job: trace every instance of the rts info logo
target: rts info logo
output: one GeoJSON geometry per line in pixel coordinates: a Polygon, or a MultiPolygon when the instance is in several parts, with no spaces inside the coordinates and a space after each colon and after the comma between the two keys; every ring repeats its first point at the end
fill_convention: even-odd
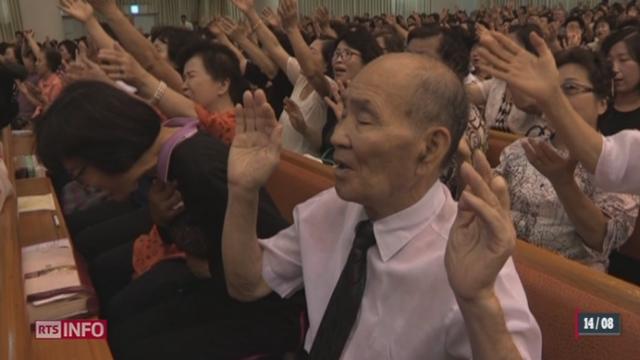
{"type": "Polygon", "coordinates": [[[84,319],[82,320],[70,320],[48,321],[36,321],[35,326],[35,339],[106,339],[107,335],[107,320],[92,320],[84,319]]]}

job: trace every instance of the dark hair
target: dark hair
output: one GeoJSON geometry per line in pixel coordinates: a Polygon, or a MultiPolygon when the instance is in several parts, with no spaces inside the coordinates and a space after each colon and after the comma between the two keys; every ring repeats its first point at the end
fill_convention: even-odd
{"type": "MultiPolygon", "coordinates": [[[[16,50],[16,46],[13,44],[5,42],[0,42],[0,55],[6,55],[7,50],[11,48],[13,48],[15,52],[16,50]]],[[[17,53],[16,54],[17,56],[17,53]]]]}
{"type": "Polygon", "coordinates": [[[630,54],[634,61],[640,64],[640,39],[638,29],[633,27],[624,27],[611,33],[603,42],[601,48],[601,52],[606,58],[613,46],[620,42],[624,42],[630,54]]]}
{"type": "Polygon", "coordinates": [[[639,19],[634,17],[635,18],[628,18],[619,22],[617,28],[620,29],[630,27],[634,28],[639,31],[640,27],[640,21],[639,19]]]}
{"type": "Polygon", "coordinates": [[[108,174],[120,174],[129,170],[154,143],[160,130],[161,118],[153,108],[143,101],[105,83],[93,81],[79,81],[67,86],[49,108],[35,124],[35,132],[37,140],[37,153],[47,168],[53,171],[65,171],[61,161],[69,159],[80,159],[88,165],[108,174]]]}
{"type": "Polygon", "coordinates": [[[243,92],[248,89],[249,85],[242,75],[241,72],[238,58],[230,49],[222,45],[209,43],[205,41],[196,43],[185,49],[180,55],[178,65],[181,73],[183,72],[185,64],[191,59],[197,56],[201,57],[205,68],[210,77],[217,81],[229,80],[229,94],[233,103],[241,103],[243,92]]]}
{"type": "Polygon", "coordinates": [[[404,40],[401,35],[400,35],[395,31],[389,31],[383,30],[385,31],[380,31],[374,34],[375,39],[382,37],[386,49],[382,49],[385,50],[389,53],[400,52],[404,52],[405,48],[404,44],[404,40]]]}
{"type": "Polygon", "coordinates": [[[530,40],[530,36],[531,32],[534,32],[541,37],[545,37],[544,36],[539,26],[535,24],[526,24],[524,25],[515,25],[510,27],[509,32],[511,34],[515,34],[516,38],[523,44],[526,50],[533,54],[538,55],[536,50],[530,40]]]}
{"type": "MultiPolygon", "coordinates": [[[[635,63],[640,67],[640,34],[637,28],[631,27],[626,27],[610,34],[603,42],[601,49],[601,54],[605,57],[607,57],[613,46],[620,42],[624,42],[627,48],[628,53],[635,63]]],[[[640,81],[636,86],[636,90],[640,92],[640,81]]]]}
{"type": "Polygon", "coordinates": [[[200,39],[197,33],[187,29],[173,26],[162,26],[158,27],[154,27],[151,32],[151,41],[153,42],[159,40],[166,44],[168,48],[168,56],[170,61],[177,65],[180,61],[180,53],[186,48],[191,46],[200,41],[200,39]]]}
{"type": "Polygon", "coordinates": [[[53,73],[57,72],[60,68],[62,64],[62,58],[58,50],[54,49],[47,49],[44,51],[45,61],[46,59],[47,68],[53,73]]]}
{"type": "Polygon", "coordinates": [[[470,58],[470,49],[464,32],[461,28],[449,29],[445,29],[435,25],[429,25],[414,29],[409,34],[407,44],[416,39],[425,39],[436,36],[441,36],[441,40],[438,48],[438,52],[441,61],[447,65],[461,79],[465,77],[468,73],[470,58]]]}
{"type": "Polygon", "coordinates": [[[348,30],[349,32],[349,26],[346,24],[340,21],[335,20],[331,20],[330,23],[330,27],[336,32],[337,36],[338,37],[342,37],[348,30]]]}
{"type": "Polygon", "coordinates": [[[73,60],[75,60],[78,47],[77,46],[73,41],[69,40],[64,40],[58,45],[58,49],[60,47],[64,47],[66,50],[71,56],[73,60]]]}
{"type": "Polygon", "coordinates": [[[607,99],[611,97],[612,81],[612,74],[610,66],[601,54],[595,53],[587,49],[577,47],[555,53],[555,60],[558,68],[564,65],[571,64],[579,65],[587,71],[589,79],[593,87],[593,91],[596,96],[601,99],[607,99]]]}
{"type": "Polygon", "coordinates": [[[407,38],[407,44],[411,42],[414,39],[425,39],[442,34],[443,30],[439,25],[435,24],[428,24],[420,27],[416,27],[409,32],[407,38]]]}
{"type": "Polygon", "coordinates": [[[604,16],[599,18],[599,19],[595,21],[593,29],[595,30],[599,24],[600,23],[607,23],[609,27],[610,30],[613,31],[616,25],[617,21],[615,17],[609,16],[604,16]]]}
{"type": "Polygon", "coordinates": [[[318,40],[322,42],[322,48],[321,53],[324,61],[326,65],[326,70],[325,75],[330,76],[333,74],[332,65],[332,60],[333,54],[337,45],[337,43],[334,39],[322,36],[315,40],[318,40]]]}
{"type": "Polygon", "coordinates": [[[382,54],[382,50],[373,36],[369,31],[361,27],[357,27],[348,31],[341,37],[335,41],[336,46],[340,43],[344,41],[346,45],[360,52],[363,64],[367,64],[382,54]]]}
{"type": "Polygon", "coordinates": [[[564,27],[566,27],[569,23],[573,22],[577,22],[579,25],[580,29],[584,32],[585,28],[585,24],[583,19],[580,16],[576,15],[572,15],[565,20],[564,27]]]}

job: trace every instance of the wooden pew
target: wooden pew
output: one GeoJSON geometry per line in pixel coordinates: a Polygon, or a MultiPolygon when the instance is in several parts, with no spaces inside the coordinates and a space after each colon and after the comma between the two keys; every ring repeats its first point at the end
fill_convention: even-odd
{"type": "MultiPolygon", "coordinates": [[[[31,358],[30,347],[31,337],[27,322],[21,266],[21,246],[18,239],[17,200],[16,195],[7,199],[0,215],[0,360],[19,360],[31,358]]],[[[4,128],[2,135],[3,153],[11,182],[15,185],[13,157],[13,143],[10,128],[4,128]]]]}
{"type": "Polygon", "coordinates": [[[640,337],[640,287],[638,287],[587,267],[546,250],[519,240],[514,256],[515,264],[525,288],[530,308],[542,329],[543,343],[543,359],[632,359],[638,357],[638,341],[640,337]],[[575,315],[578,310],[582,312],[620,312],[622,327],[620,336],[592,336],[575,338],[575,315]]]}
{"type": "MultiPolygon", "coordinates": [[[[640,288],[589,268],[543,249],[538,248],[519,239],[514,256],[514,261],[527,294],[530,308],[540,325],[543,336],[543,359],[631,359],[637,356],[637,342],[640,337],[640,288]],[[575,338],[575,313],[578,308],[582,311],[603,312],[616,312],[621,314],[622,332],[621,336],[605,337],[585,337],[575,338]]],[[[287,152],[281,156],[281,162],[267,185],[267,189],[284,215],[291,219],[293,206],[334,185],[332,169],[295,154],[287,152]]]]}
{"type": "Polygon", "coordinates": [[[282,215],[291,223],[293,223],[293,210],[296,205],[312,197],[321,191],[329,188],[333,186],[335,182],[335,178],[333,170],[331,167],[289,151],[283,150],[281,154],[281,160],[277,168],[267,183],[266,188],[282,215]]]}
{"type": "Polygon", "coordinates": [[[490,164],[494,169],[500,162],[500,155],[503,149],[510,144],[521,137],[520,135],[494,130],[489,130],[488,145],[488,149],[486,155],[490,164]]]}
{"type": "MultiPolygon", "coordinates": [[[[2,275],[9,274],[13,280],[11,292],[5,292],[3,283],[3,294],[11,294],[7,297],[14,308],[5,307],[5,296],[0,296],[0,314],[12,310],[16,319],[11,328],[0,321],[0,351],[3,351],[0,359],[37,359],[65,360],[72,359],[84,360],[113,359],[106,340],[37,340],[33,337],[27,321],[21,266],[20,262],[21,258],[20,247],[35,244],[69,236],[60,205],[56,199],[56,215],[61,223],[57,227],[53,221],[53,213],[49,211],[23,213],[18,217],[14,198],[13,216],[11,220],[15,232],[11,242],[15,248],[11,255],[10,262],[5,262],[5,257],[3,252],[2,275]],[[25,352],[15,355],[10,353],[5,357],[4,349],[11,349],[2,345],[7,338],[26,348],[25,352]],[[12,336],[8,337],[3,336],[5,331],[13,331],[12,336]]],[[[47,177],[15,180],[16,191],[19,196],[38,195],[53,193],[53,186],[47,177]]],[[[12,156],[30,154],[33,148],[33,138],[28,136],[21,136],[13,137],[5,132],[4,137],[12,148],[12,156]]],[[[83,271],[84,265],[79,261],[78,265],[79,271],[83,271]]]]}

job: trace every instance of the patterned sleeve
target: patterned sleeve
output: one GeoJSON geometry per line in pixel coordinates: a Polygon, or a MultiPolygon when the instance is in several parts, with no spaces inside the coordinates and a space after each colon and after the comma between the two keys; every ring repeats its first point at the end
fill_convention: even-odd
{"type": "Polygon", "coordinates": [[[502,176],[509,184],[511,178],[514,174],[513,171],[516,166],[517,168],[517,162],[521,160],[524,155],[521,144],[522,139],[520,139],[511,144],[504,148],[500,156],[500,163],[494,170],[495,174],[502,176]]]}
{"type": "Polygon", "coordinates": [[[597,191],[594,195],[594,202],[609,219],[606,226],[606,231],[603,243],[603,248],[602,252],[598,252],[585,246],[590,253],[598,257],[608,258],[611,251],[618,248],[624,244],[632,233],[634,229],[640,203],[640,197],[636,195],[612,193],[597,191]]]}

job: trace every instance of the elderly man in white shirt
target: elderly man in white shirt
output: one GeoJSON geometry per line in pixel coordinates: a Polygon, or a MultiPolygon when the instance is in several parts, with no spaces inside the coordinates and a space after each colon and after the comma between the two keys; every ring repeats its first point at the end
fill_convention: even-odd
{"type": "Polygon", "coordinates": [[[609,137],[604,137],[588,125],[573,108],[560,87],[559,77],[553,55],[543,40],[533,32],[530,38],[539,55],[536,56],[519,47],[512,41],[503,35],[493,32],[485,32],[481,37],[480,42],[483,47],[478,53],[491,65],[484,69],[493,76],[506,81],[513,87],[534,98],[543,111],[547,120],[565,141],[573,157],[582,163],[589,172],[594,173],[597,186],[607,191],[616,192],[640,193],[640,163],[634,158],[636,150],[640,148],[640,130],[626,130],[609,137]]]}
{"type": "Polygon", "coordinates": [[[541,355],[541,336],[539,328],[528,308],[526,297],[510,256],[515,243],[515,233],[509,213],[509,201],[504,179],[492,176],[488,163],[481,154],[475,157],[476,171],[468,163],[462,166],[461,175],[469,186],[457,205],[444,185],[438,180],[442,168],[450,159],[463,132],[468,114],[466,97],[462,84],[446,66],[434,60],[410,54],[385,55],[365,67],[351,83],[346,100],[346,114],[337,126],[331,141],[336,149],[336,186],[297,206],[294,212],[294,224],[272,238],[258,240],[255,233],[258,190],[267,180],[279,162],[281,128],[261,91],[244,95],[244,106],[237,109],[237,132],[229,157],[229,199],[223,234],[223,260],[228,290],[233,297],[243,301],[258,299],[274,291],[285,298],[300,289],[305,288],[310,325],[304,347],[310,359],[522,359],[539,359],[541,355]]]}

